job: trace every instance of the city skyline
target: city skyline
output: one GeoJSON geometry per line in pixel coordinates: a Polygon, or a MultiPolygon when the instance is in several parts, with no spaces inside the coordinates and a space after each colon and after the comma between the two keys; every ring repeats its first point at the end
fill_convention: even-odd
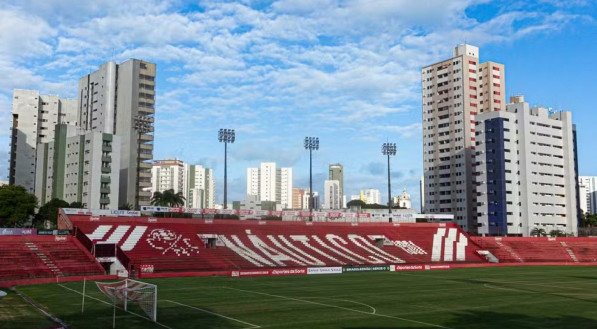
{"type": "MultiPolygon", "coordinates": [[[[241,200],[245,189],[244,169],[259,161],[274,161],[283,167],[294,167],[295,186],[308,187],[308,154],[301,147],[304,136],[319,136],[321,149],[313,154],[314,186],[323,186],[329,164],[338,162],[344,165],[346,196],[370,186],[382,190],[386,184],[384,157],[378,153],[381,142],[397,142],[398,154],[393,160],[392,193],[397,196],[404,187],[413,192],[413,206],[419,208],[418,182],[422,172],[421,145],[420,68],[449,57],[454,46],[465,41],[482,48],[481,61],[492,60],[506,65],[507,96],[524,94],[529,103],[573,111],[577,125],[580,175],[597,175],[597,162],[591,151],[591,131],[597,120],[591,112],[589,98],[594,69],[587,54],[594,53],[595,4],[581,1],[566,5],[545,1],[518,7],[516,2],[498,3],[455,2],[448,9],[421,4],[363,3],[355,2],[345,6],[330,2],[318,5],[281,1],[270,4],[213,3],[203,2],[198,6],[159,3],[107,4],[101,9],[93,9],[87,22],[80,19],[78,5],[66,2],[40,7],[33,13],[10,1],[0,6],[0,16],[6,24],[0,45],[0,73],[13,78],[0,83],[0,120],[5,127],[0,135],[6,142],[0,144],[0,174],[4,180],[8,174],[8,145],[12,90],[20,88],[39,90],[43,94],[58,94],[62,99],[75,97],[77,79],[109,60],[120,62],[132,57],[156,63],[158,71],[156,85],[156,122],[154,159],[174,157],[213,168],[216,181],[223,182],[223,153],[216,140],[218,127],[236,128],[238,141],[229,148],[229,200],[241,200]],[[369,15],[360,16],[357,30],[341,22],[349,15],[356,16],[364,9],[369,15]],[[171,33],[153,34],[143,26],[151,26],[152,30],[171,33]]],[[[222,201],[222,184],[217,183],[218,203],[222,201]]]]}

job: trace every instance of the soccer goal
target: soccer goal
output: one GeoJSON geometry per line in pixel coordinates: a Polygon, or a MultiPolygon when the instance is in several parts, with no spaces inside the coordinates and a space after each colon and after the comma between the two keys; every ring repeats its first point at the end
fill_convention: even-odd
{"type": "Polygon", "coordinates": [[[115,313],[116,307],[122,307],[125,311],[129,311],[129,304],[135,304],[139,306],[152,321],[157,322],[157,287],[156,285],[130,279],[126,279],[122,281],[108,283],[96,282],[98,289],[112,300],[114,308],[114,317],[113,326],[115,326],[115,313]]]}

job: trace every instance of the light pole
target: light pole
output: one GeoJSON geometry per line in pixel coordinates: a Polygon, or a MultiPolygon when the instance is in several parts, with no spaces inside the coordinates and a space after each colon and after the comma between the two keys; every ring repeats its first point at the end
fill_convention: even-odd
{"type": "Polygon", "coordinates": [[[234,143],[235,139],[235,129],[219,129],[218,138],[219,142],[223,142],[225,146],[224,169],[224,201],[223,208],[227,210],[227,143],[234,143]]]}
{"type": "Polygon", "coordinates": [[[396,155],[396,149],[397,151],[396,144],[394,143],[383,143],[382,146],[382,154],[387,156],[388,180],[388,196],[389,218],[389,222],[392,222],[392,203],[391,190],[390,167],[390,156],[392,156],[396,155]]]}
{"type": "Polygon", "coordinates": [[[141,159],[141,137],[142,135],[153,131],[153,118],[146,116],[138,115],[134,117],[134,128],[137,132],[138,136],[137,145],[137,157],[136,184],[135,205],[135,209],[139,209],[140,179],[140,175],[141,167],[140,169],[141,159]]]}
{"type": "Polygon", "coordinates": [[[314,202],[313,198],[312,177],[312,150],[319,150],[319,137],[305,137],[304,144],[305,149],[309,150],[309,170],[310,168],[309,175],[310,173],[309,182],[309,204],[310,216],[309,220],[312,221],[313,219],[313,212],[314,202]]]}

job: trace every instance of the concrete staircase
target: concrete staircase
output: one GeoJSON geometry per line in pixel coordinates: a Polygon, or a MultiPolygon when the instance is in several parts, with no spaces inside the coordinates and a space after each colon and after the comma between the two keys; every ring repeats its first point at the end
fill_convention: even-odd
{"type": "Polygon", "coordinates": [[[31,242],[25,242],[25,245],[50,269],[55,276],[60,277],[64,276],[64,275],[56,265],[46,254],[41,251],[35,243],[31,242]]]}

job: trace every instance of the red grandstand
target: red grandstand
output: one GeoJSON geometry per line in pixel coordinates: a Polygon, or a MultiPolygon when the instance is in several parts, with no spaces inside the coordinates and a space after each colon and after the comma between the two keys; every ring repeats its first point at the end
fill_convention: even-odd
{"type": "Polygon", "coordinates": [[[59,229],[69,229],[72,234],[67,236],[0,236],[0,280],[3,286],[16,280],[27,280],[43,278],[79,278],[84,276],[105,275],[116,262],[131,276],[169,276],[219,274],[228,275],[242,273],[265,274],[304,274],[309,269],[384,266],[389,269],[426,269],[452,267],[485,266],[500,264],[597,264],[597,238],[551,238],[471,237],[452,223],[407,223],[294,222],[247,220],[218,220],[104,216],[96,217],[88,214],[68,215],[61,213],[59,220],[59,229]]]}

